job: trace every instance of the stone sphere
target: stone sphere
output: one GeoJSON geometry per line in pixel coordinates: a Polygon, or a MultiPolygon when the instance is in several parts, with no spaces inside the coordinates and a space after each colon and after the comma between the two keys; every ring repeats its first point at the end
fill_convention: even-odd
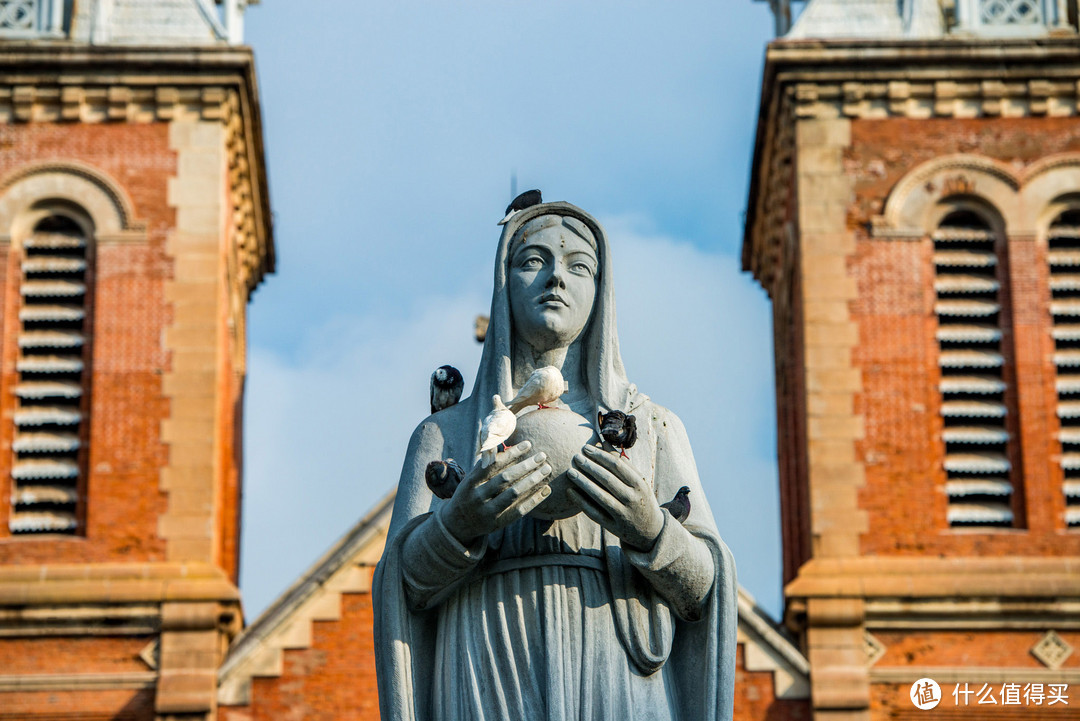
{"type": "Polygon", "coordinates": [[[550,484],[552,492],[530,515],[542,519],[550,520],[566,518],[576,515],[581,509],[565,495],[567,488],[575,486],[567,477],[566,472],[571,466],[573,456],[581,451],[584,445],[598,441],[598,437],[591,422],[578,414],[563,408],[538,408],[519,415],[515,432],[508,441],[511,446],[525,440],[532,441],[532,454],[543,452],[547,454],[547,461],[553,468],[550,484]]]}

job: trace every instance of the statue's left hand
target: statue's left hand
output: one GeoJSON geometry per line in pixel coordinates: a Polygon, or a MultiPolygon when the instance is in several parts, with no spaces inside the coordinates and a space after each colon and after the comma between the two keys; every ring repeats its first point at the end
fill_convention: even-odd
{"type": "Polygon", "coordinates": [[[567,475],[577,488],[568,489],[568,495],[573,496],[587,516],[631,546],[642,551],[651,550],[664,526],[664,516],[650,486],[642,474],[616,452],[608,452],[587,444],[573,459],[575,467],[568,470],[567,475]]]}

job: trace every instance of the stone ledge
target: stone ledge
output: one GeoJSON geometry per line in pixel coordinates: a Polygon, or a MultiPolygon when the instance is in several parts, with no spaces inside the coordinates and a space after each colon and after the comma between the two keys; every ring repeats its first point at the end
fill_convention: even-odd
{"type": "Polygon", "coordinates": [[[88,691],[138,689],[152,688],[157,684],[158,674],[153,672],[127,672],[123,673],[56,674],[10,675],[0,675],[0,693],[9,692],[56,691],[88,691]]]}
{"type": "Polygon", "coordinates": [[[790,598],[835,597],[904,597],[917,596],[935,598],[958,596],[987,598],[1017,596],[1037,598],[1056,597],[1080,597],[1080,558],[1049,559],[1017,557],[999,558],[954,558],[950,559],[888,558],[820,559],[807,563],[800,571],[798,577],[785,587],[785,595],[790,598]]]}
{"type": "Polygon", "coordinates": [[[31,566],[0,569],[0,606],[154,602],[173,601],[209,601],[240,602],[240,593],[223,571],[206,564],[163,563],[159,564],[95,564],[84,566],[31,566]]]}

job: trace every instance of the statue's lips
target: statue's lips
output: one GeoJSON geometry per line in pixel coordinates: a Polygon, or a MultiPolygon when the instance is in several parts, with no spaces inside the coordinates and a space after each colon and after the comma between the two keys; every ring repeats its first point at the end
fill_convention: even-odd
{"type": "Polygon", "coordinates": [[[561,296],[555,295],[545,295],[540,298],[540,304],[546,307],[553,307],[558,306],[569,307],[569,304],[561,296]]]}
{"type": "Polygon", "coordinates": [[[552,493],[530,515],[547,520],[570,517],[580,512],[580,508],[567,497],[566,490],[575,486],[566,475],[574,455],[580,452],[584,445],[599,441],[591,421],[565,408],[535,408],[519,415],[515,432],[507,442],[511,445],[529,439],[533,446],[532,453],[544,451],[553,470],[549,477],[552,493]]]}

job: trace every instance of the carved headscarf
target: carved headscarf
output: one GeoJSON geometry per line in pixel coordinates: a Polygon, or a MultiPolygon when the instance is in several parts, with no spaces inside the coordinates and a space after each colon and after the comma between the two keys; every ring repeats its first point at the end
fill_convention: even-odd
{"type": "Polygon", "coordinates": [[[647,400],[628,379],[622,363],[617,334],[613,278],[610,248],[606,234],[596,219],[578,207],[566,202],[552,202],[532,206],[513,215],[503,228],[495,258],[494,283],[489,325],[474,388],[477,415],[475,428],[478,435],[481,422],[492,408],[491,397],[496,393],[505,399],[514,396],[512,381],[513,336],[508,285],[511,245],[525,225],[541,217],[552,216],[552,224],[561,223],[593,245],[598,255],[598,281],[593,310],[588,324],[577,341],[582,344],[582,363],[586,388],[597,409],[606,411],[614,409],[631,412],[647,400]]]}

